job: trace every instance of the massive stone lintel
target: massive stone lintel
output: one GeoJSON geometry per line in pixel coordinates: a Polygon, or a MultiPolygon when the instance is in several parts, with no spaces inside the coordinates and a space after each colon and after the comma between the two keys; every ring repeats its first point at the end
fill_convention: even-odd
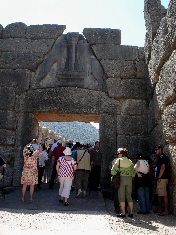
{"type": "Polygon", "coordinates": [[[84,28],[83,33],[90,45],[97,44],[115,44],[120,45],[121,43],[121,30],[117,29],[103,28],[84,28]]]}

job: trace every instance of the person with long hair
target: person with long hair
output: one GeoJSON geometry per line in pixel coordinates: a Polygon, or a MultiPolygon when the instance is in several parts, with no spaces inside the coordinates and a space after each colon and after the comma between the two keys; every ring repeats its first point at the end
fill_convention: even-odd
{"type": "MultiPolygon", "coordinates": [[[[25,202],[25,198],[26,190],[27,186],[30,185],[30,202],[34,202],[33,196],[34,190],[34,185],[37,184],[38,184],[38,174],[37,159],[39,155],[40,155],[42,151],[40,147],[36,150],[34,150],[34,148],[31,143],[30,143],[26,145],[23,151],[24,163],[22,172],[21,183],[23,185],[22,188],[22,202],[25,202]]],[[[39,144],[38,141],[39,140],[35,140],[37,144],[39,144]]]]}

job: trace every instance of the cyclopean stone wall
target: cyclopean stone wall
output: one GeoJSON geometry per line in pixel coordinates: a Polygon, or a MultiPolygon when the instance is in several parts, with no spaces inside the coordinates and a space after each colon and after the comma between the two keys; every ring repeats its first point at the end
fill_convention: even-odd
{"type": "Polygon", "coordinates": [[[135,158],[135,153],[139,151],[147,151],[147,81],[148,77],[147,66],[145,63],[144,50],[135,46],[127,46],[121,45],[121,31],[117,29],[84,29],[83,34],[75,33],[62,34],[66,26],[50,25],[27,26],[22,23],[15,23],[9,25],[4,28],[0,26],[0,49],[1,53],[0,62],[0,111],[1,115],[0,130],[0,149],[3,156],[9,154],[14,163],[7,162],[8,166],[5,180],[5,184],[19,185],[23,163],[22,150],[24,146],[33,136],[38,134],[38,121],[93,121],[100,122],[100,133],[101,149],[103,153],[102,180],[102,187],[106,188],[108,184],[108,180],[107,176],[109,163],[112,159],[112,155],[116,152],[117,147],[125,146],[129,149],[131,158],[135,158]]]}
{"type": "Polygon", "coordinates": [[[170,210],[176,214],[176,0],[171,0],[167,10],[162,7],[160,0],[154,1],[146,0],[144,12],[146,24],[146,31],[145,54],[146,62],[148,65],[149,76],[148,93],[149,101],[148,120],[149,146],[150,150],[155,145],[161,144],[164,148],[164,153],[166,153],[170,160],[171,168],[170,191],[170,210]]]}

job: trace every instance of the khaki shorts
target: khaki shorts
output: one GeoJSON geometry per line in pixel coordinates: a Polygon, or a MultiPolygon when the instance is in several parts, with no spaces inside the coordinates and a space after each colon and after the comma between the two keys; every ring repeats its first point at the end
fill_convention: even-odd
{"type": "Polygon", "coordinates": [[[167,191],[168,179],[161,179],[160,182],[157,182],[157,192],[158,196],[167,196],[167,191]]]}

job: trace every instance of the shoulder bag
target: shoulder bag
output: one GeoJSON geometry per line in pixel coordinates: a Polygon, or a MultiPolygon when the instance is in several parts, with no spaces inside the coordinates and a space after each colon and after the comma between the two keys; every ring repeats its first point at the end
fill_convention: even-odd
{"type": "Polygon", "coordinates": [[[116,175],[112,176],[112,185],[114,189],[119,189],[120,185],[120,160],[119,158],[118,173],[117,171],[116,175]]]}

